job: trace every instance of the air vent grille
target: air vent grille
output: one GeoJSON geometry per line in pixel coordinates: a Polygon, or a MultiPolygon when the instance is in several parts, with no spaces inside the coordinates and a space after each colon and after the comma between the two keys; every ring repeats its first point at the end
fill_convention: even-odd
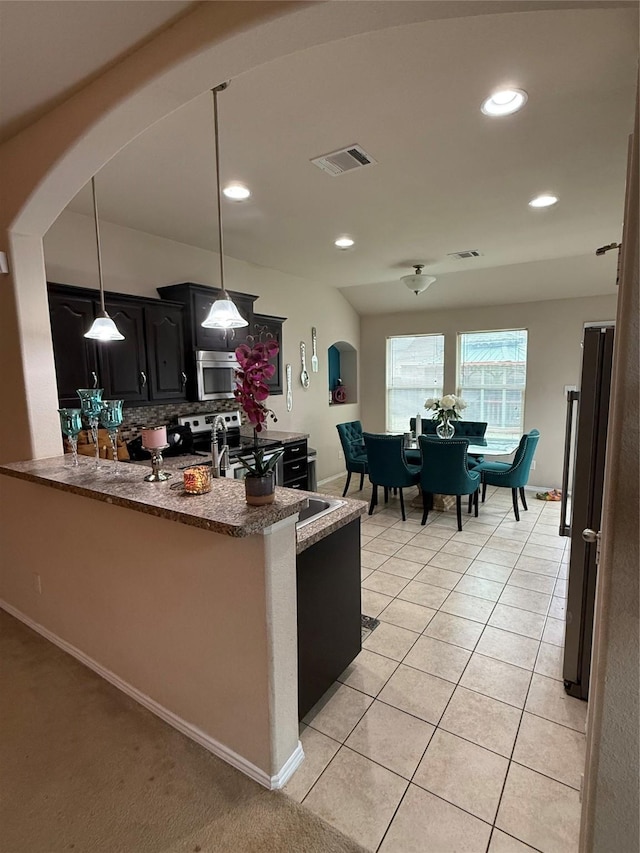
{"type": "Polygon", "coordinates": [[[377,163],[360,145],[355,144],[348,147],[341,149],[311,160],[313,164],[332,176],[336,176],[344,173],[365,166],[374,165],[377,163]]]}
{"type": "Polygon", "coordinates": [[[446,256],[459,260],[463,260],[480,257],[482,253],[477,250],[464,250],[458,252],[450,253],[446,256]]]}

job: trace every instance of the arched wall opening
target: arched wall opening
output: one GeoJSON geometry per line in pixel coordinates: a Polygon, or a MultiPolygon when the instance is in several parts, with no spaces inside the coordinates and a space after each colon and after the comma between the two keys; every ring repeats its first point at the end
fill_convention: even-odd
{"type": "MultiPolygon", "coordinates": [[[[394,26],[469,15],[468,3],[328,2],[265,2],[257,3],[205,3],[113,67],[55,109],[5,143],[0,150],[0,181],[3,187],[3,205],[0,217],[0,249],[9,252],[10,274],[0,293],[0,310],[4,325],[0,351],[3,362],[2,395],[11,417],[0,426],[0,460],[39,458],[58,454],[62,448],[57,422],[56,384],[48,311],[42,237],[55,219],[86,182],[123,147],[150,126],[224,79],[231,79],[272,60],[320,44],[394,26]]],[[[473,15],[522,10],[520,3],[475,2],[473,15]]]]}

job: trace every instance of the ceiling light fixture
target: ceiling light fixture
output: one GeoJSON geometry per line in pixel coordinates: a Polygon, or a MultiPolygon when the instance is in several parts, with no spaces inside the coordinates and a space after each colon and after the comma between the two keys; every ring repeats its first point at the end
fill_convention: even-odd
{"type": "Polygon", "coordinates": [[[503,89],[495,92],[482,103],[481,108],[482,113],[488,116],[497,117],[513,114],[522,108],[526,104],[528,97],[527,93],[523,90],[519,89],[503,89]]]}
{"type": "Polygon", "coordinates": [[[120,340],[124,340],[124,336],[120,332],[115,323],[108,314],[105,307],[101,251],[95,183],[95,179],[93,176],[91,180],[93,203],[95,232],[96,240],[98,271],[100,295],[100,315],[94,320],[90,329],[85,333],[84,337],[90,339],[106,342],[120,340]]]}
{"type": "Polygon", "coordinates": [[[346,249],[352,247],[354,244],[354,240],[348,237],[344,236],[343,237],[336,239],[334,243],[335,246],[341,249],[346,249]]]}
{"type": "Polygon", "coordinates": [[[425,264],[414,264],[414,274],[404,276],[400,279],[405,285],[417,295],[423,292],[432,284],[436,281],[436,277],[430,275],[426,275],[422,273],[425,264]]]}
{"type": "Polygon", "coordinates": [[[549,207],[554,205],[558,202],[558,198],[556,196],[549,194],[542,194],[532,199],[528,204],[531,208],[542,208],[549,207]]]}
{"type": "Polygon", "coordinates": [[[208,315],[201,325],[206,328],[230,329],[248,326],[248,321],[241,316],[235,304],[231,299],[225,288],[224,277],[224,260],[223,237],[221,213],[221,198],[219,154],[219,129],[217,96],[219,91],[226,89],[229,84],[225,82],[212,90],[213,100],[214,128],[215,158],[215,179],[218,221],[218,238],[221,298],[214,300],[208,315]]]}
{"type": "Polygon", "coordinates": [[[229,183],[223,190],[223,194],[229,199],[235,201],[240,201],[248,199],[251,195],[251,191],[244,184],[238,183],[229,183]]]}

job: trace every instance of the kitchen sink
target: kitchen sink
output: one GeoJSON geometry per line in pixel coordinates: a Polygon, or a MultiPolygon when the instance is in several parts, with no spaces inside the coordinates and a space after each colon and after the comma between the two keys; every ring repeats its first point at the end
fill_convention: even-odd
{"type": "Polygon", "coordinates": [[[297,529],[303,527],[336,510],[345,505],[345,501],[338,499],[327,500],[318,498],[309,498],[307,507],[301,510],[299,514],[299,520],[296,525],[297,529]]]}

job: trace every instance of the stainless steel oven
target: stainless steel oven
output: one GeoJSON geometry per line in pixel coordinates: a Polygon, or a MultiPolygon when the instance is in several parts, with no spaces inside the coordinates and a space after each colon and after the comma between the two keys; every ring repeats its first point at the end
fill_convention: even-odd
{"type": "Polygon", "coordinates": [[[196,360],[197,393],[199,401],[230,399],[234,397],[235,380],[236,370],[240,367],[233,352],[196,351],[196,360]]]}

